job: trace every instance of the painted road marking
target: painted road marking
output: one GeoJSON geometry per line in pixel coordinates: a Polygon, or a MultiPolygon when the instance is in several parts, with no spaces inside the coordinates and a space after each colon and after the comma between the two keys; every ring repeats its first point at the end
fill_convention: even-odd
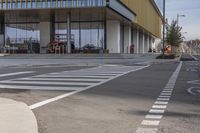
{"type": "Polygon", "coordinates": [[[159,95],[172,95],[172,93],[162,93],[159,95]]]}
{"type": "Polygon", "coordinates": [[[93,79],[79,78],[72,78],[68,79],[64,78],[20,78],[19,80],[31,81],[32,80],[47,81],[47,80],[56,81],[89,81],[100,82],[106,80],[104,79],[93,79]]]}
{"type": "Polygon", "coordinates": [[[155,109],[155,108],[158,109],[164,109],[168,107],[165,105],[153,105],[152,108],[155,109]]]}
{"type": "Polygon", "coordinates": [[[160,114],[164,114],[166,107],[167,109],[168,101],[169,101],[172,94],[172,92],[175,86],[176,81],[180,72],[182,66],[182,62],[180,62],[178,66],[174,72],[173,73],[168,82],[161,93],[158,97],[154,104],[153,104],[151,109],[150,109],[148,113],[145,117],[145,118],[141,123],[142,127],[138,127],[136,131],[136,133],[157,133],[158,129],[158,128],[161,118],[162,120],[163,115],[160,114]],[[147,127],[150,126],[151,126],[151,128],[147,127]],[[159,118],[160,120],[158,120],[159,118]],[[150,119],[152,120],[149,120],[150,119]]]}
{"type": "Polygon", "coordinates": [[[157,100],[165,101],[169,101],[171,99],[169,98],[157,98],[157,100]]]}
{"type": "Polygon", "coordinates": [[[28,90],[62,90],[66,91],[77,90],[82,90],[86,87],[80,87],[82,86],[78,87],[76,86],[74,87],[70,87],[62,86],[64,87],[53,86],[55,87],[49,86],[41,86],[37,85],[39,86],[34,86],[20,85],[4,85],[0,84],[0,88],[11,89],[17,89],[21,90],[19,89],[28,90]]]}
{"type": "Polygon", "coordinates": [[[156,115],[148,114],[144,117],[147,119],[160,119],[164,116],[162,115],[156,115]]]}
{"type": "Polygon", "coordinates": [[[48,74],[45,75],[33,76],[34,79],[34,77],[45,78],[50,78],[48,77],[53,78],[51,77],[56,78],[90,78],[103,79],[107,79],[111,77],[109,76],[88,76],[76,75],[78,76],[74,75],[46,75],[48,74]]]}
{"type": "Polygon", "coordinates": [[[162,93],[172,93],[172,91],[169,91],[163,90],[162,93]]]}
{"type": "Polygon", "coordinates": [[[160,121],[158,120],[143,120],[141,124],[144,125],[155,126],[159,125],[160,121]]]}
{"type": "Polygon", "coordinates": [[[200,94],[200,87],[191,87],[187,89],[188,93],[193,94],[191,95],[195,95],[200,94]]]}
{"type": "Polygon", "coordinates": [[[155,133],[159,130],[156,128],[138,128],[136,132],[137,133],[155,133]]]}
{"type": "Polygon", "coordinates": [[[159,98],[171,98],[171,96],[164,96],[160,95],[159,98]]]}
{"type": "Polygon", "coordinates": [[[163,91],[173,91],[173,89],[170,89],[167,88],[163,89],[163,91]]]}
{"type": "Polygon", "coordinates": [[[156,113],[161,114],[165,112],[165,110],[155,109],[150,109],[149,113],[154,113],[158,114],[156,113]]]}
{"type": "MultiPolygon", "coordinates": [[[[126,67],[126,70],[123,66],[121,69],[126,72],[124,72],[124,73],[116,75],[117,76],[112,76],[109,78],[98,83],[84,88],[79,90],[76,90],[70,93],[68,93],[61,95],[58,96],[50,99],[45,100],[41,102],[39,102],[29,106],[30,109],[34,109],[45,105],[52,102],[62,99],[67,97],[78,93],[94,87],[97,86],[98,86],[105,83],[117,78],[127,74],[131,72],[133,72],[141,70],[150,66],[151,65],[146,65],[148,66],[133,67],[129,66],[131,67],[126,67]]],[[[94,71],[99,71],[97,70],[91,69],[94,71]]],[[[111,69],[115,69],[113,66],[111,69]]],[[[103,70],[104,73],[107,70],[103,70]]],[[[101,67],[98,68],[101,69],[101,67]]],[[[109,71],[108,69],[107,71],[109,71]]]]}
{"type": "Polygon", "coordinates": [[[0,77],[4,77],[18,75],[32,73],[36,72],[34,71],[24,71],[22,72],[16,72],[12,73],[0,74],[0,77]]]}
{"type": "Polygon", "coordinates": [[[41,85],[70,85],[83,86],[87,86],[95,84],[96,83],[89,83],[83,82],[85,83],[79,82],[74,83],[76,82],[54,82],[50,81],[52,82],[37,81],[14,81],[9,80],[5,81],[0,81],[0,83],[6,84],[5,83],[20,84],[27,84],[34,85],[32,84],[41,85]]]}
{"type": "Polygon", "coordinates": [[[153,104],[168,104],[168,102],[158,101],[157,101],[153,104]]]}
{"type": "MultiPolygon", "coordinates": [[[[81,74],[77,73],[77,75],[81,75],[85,76],[83,75],[94,76],[115,76],[119,74],[110,74],[108,73],[109,74],[105,73],[93,73],[95,74],[90,73],[90,74],[87,73],[83,74],[85,73],[81,74]]],[[[50,73],[45,75],[67,75],[65,74],[70,75],[76,75],[72,73],[50,73]]],[[[118,73],[120,74],[122,73],[118,73]]]]}

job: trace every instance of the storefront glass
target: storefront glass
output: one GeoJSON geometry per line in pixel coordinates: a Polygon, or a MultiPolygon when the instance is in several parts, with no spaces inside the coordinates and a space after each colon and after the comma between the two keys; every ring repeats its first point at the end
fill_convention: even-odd
{"type": "Polygon", "coordinates": [[[39,53],[40,51],[40,33],[38,28],[38,24],[36,23],[25,23],[27,24],[21,23],[22,24],[18,23],[19,24],[6,24],[5,29],[5,51],[8,53],[39,53]]]}

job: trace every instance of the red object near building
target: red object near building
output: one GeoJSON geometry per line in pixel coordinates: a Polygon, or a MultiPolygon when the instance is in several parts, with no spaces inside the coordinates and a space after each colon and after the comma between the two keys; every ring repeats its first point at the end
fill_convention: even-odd
{"type": "Polygon", "coordinates": [[[134,44],[131,44],[130,47],[130,53],[133,54],[134,52],[134,44]]]}

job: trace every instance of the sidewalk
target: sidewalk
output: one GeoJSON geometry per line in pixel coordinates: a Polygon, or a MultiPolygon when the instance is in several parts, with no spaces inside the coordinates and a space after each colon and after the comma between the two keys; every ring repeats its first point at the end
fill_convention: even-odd
{"type": "Polygon", "coordinates": [[[1,105],[0,112],[0,125],[1,133],[38,133],[38,128],[36,119],[33,113],[26,104],[21,102],[17,102],[13,100],[2,98],[0,98],[0,107],[1,105]]]}
{"type": "Polygon", "coordinates": [[[133,63],[144,62],[149,63],[153,61],[157,55],[153,54],[102,54],[104,55],[98,54],[72,54],[58,55],[38,54],[22,54],[20,55],[12,55],[1,57],[0,58],[0,67],[10,67],[15,66],[13,67],[20,66],[53,66],[57,65],[61,66],[96,66],[104,64],[117,64],[132,65],[133,63]]]}

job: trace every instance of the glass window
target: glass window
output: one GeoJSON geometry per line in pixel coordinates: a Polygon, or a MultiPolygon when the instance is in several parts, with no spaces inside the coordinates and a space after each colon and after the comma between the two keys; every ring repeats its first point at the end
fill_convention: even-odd
{"type": "Polygon", "coordinates": [[[96,48],[103,48],[104,46],[104,34],[103,23],[99,22],[89,22],[85,23],[81,23],[81,46],[83,47],[88,45],[93,46],[96,48]]]}
{"type": "Polygon", "coordinates": [[[37,4],[36,0],[32,0],[32,8],[36,8],[36,2],[37,4]]]}
{"type": "Polygon", "coordinates": [[[6,35],[5,34],[6,51],[9,53],[38,53],[40,52],[40,48],[39,44],[40,40],[40,33],[38,28],[38,24],[36,23],[25,23],[27,24],[21,23],[23,24],[17,23],[19,24],[6,24],[6,29],[5,27],[6,35]]]}
{"type": "Polygon", "coordinates": [[[24,0],[22,0],[22,8],[26,8],[26,1],[24,0]]]}

